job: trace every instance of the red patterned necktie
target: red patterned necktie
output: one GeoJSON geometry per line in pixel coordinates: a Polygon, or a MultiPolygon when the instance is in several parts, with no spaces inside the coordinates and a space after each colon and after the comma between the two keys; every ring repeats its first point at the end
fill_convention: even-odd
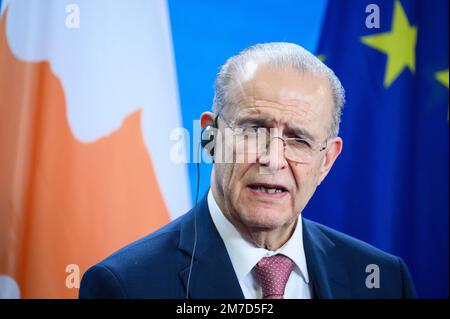
{"type": "Polygon", "coordinates": [[[263,299],[284,299],[284,293],[287,281],[292,271],[294,264],[292,260],[286,256],[281,254],[262,258],[254,268],[254,270],[261,284],[263,295],[263,299]]]}

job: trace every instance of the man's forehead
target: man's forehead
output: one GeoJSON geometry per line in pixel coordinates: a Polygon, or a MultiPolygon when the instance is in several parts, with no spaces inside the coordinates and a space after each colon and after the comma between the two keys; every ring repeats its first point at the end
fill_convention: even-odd
{"type": "Polygon", "coordinates": [[[291,98],[286,94],[273,98],[268,94],[259,94],[243,94],[238,98],[230,109],[233,118],[248,116],[252,116],[267,117],[279,123],[289,123],[310,124],[327,118],[326,113],[328,109],[323,99],[319,99],[309,96],[302,97],[301,99],[291,98]]]}
{"type": "Polygon", "coordinates": [[[273,120],[279,124],[288,124],[291,126],[295,125],[307,128],[311,131],[314,131],[314,135],[321,135],[321,127],[328,128],[333,103],[328,81],[321,77],[307,73],[304,74],[292,69],[275,69],[264,67],[254,72],[253,77],[245,82],[238,85],[232,97],[232,105],[228,110],[230,119],[242,118],[244,116],[265,116],[273,120]]]}
{"type": "Polygon", "coordinates": [[[332,99],[330,87],[328,80],[320,76],[315,75],[308,72],[301,72],[288,67],[283,69],[276,68],[265,66],[259,66],[251,78],[238,80],[236,85],[229,94],[235,105],[241,107],[249,106],[253,107],[264,106],[284,107],[290,109],[299,108],[301,113],[305,109],[323,107],[327,104],[332,103],[332,99]]]}
{"type": "Polygon", "coordinates": [[[247,78],[242,79],[241,85],[245,93],[268,93],[282,89],[284,94],[289,98],[293,100],[298,99],[299,92],[311,94],[329,87],[328,80],[323,76],[307,71],[301,71],[289,66],[283,67],[264,65],[260,65],[252,74],[252,76],[247,78]]]}

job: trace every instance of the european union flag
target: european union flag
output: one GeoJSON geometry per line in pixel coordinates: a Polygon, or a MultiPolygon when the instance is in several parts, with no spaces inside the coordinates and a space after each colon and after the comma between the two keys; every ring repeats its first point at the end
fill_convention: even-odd
{"type": "MultiPolygon", "coordinates": [[[[344,0],[329,2],[318,52],[326,64],[333,69],[341,80],[346,90],[347,98],[341,125],[341,135],[344,140],[344,150],[324,185],[319,189],[305,213],[312,218],[355,236],[404,259],[410,269],[420,298],[448,297],[449,185],[448,58],[449,54],[448,35],[448,1],[363,1],[344,0]]],[[[380,268],[381,282],[383,286],[383,270],[380,268]]]]}

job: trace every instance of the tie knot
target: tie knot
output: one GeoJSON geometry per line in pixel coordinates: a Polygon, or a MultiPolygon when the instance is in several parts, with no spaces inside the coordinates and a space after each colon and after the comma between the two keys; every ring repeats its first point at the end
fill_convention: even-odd
{"type": "Polygon", "coordinates": [[[291,273],[294,265],[293,261],[288,257],[281,254],[262,258],[254,268],[254,270],[261,284],[264,299],[283,299],[286,284],[291,273]]]}

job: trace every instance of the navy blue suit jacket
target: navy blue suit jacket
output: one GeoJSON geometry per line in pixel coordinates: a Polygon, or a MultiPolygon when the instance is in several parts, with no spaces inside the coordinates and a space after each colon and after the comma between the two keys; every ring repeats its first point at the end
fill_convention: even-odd
{"type": "MultiPolygon", "coordinates": [[[[185,298],[187,281],[189,271],[194,240],[194,217],[195,207],[192,210],[153,233],[125,247],[91,268],[84,274],[81,284],[79,298],[185,298]]],[[[402,259],[383,252],[365,243],[307,219],[303,218],[303,239],[308,270],[315,298],[415,298],[415,290],[408,270],[402,259]],[[379,268],[379,288],[367,288],[366,279],[370,273],[366,273],[366,266],[375,263],[379,268]]],[[[212,221],[205,196],[198,204],[197,217],[197,244],[190,282],[189,298],[244,298],[225,246],[212,221]]]]}

